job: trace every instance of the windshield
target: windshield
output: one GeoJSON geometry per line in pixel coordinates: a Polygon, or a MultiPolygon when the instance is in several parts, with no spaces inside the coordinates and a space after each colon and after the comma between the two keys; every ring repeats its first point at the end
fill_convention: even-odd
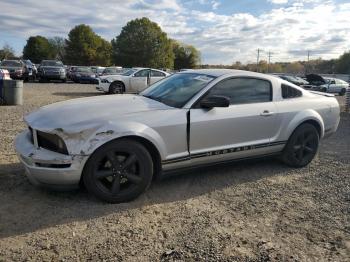
{"type": "Polygon", "coordinates": [[[122,74],[122,75],[127,76],[129,76],[137,71],[137,69],[131,69],[123,73],[122,74]]]}
{"type": "Polygon", "coordinates": [[[85,67],[79,67],[74,71],[79,72],[92,72],[91,68],[85,67]]]}
{"type": "Polygon", "coordinates": [[[58,61],[42,61],[41,66],[50,66],[63,67],[63,66],[62,62],[58,61]]]}
{"type": "Polygon", "coordinates": [[[212,81],[216,78],[208,75],[193,73],[178,73],[164,79],[154,84],[140,94],[149,98],[163,103],[169,106],[180,108],[184,106],[189,100],[212,81]]]}
{"type": "Polygon", "coordinates": [[[18,61],[3,61],[2,63],[1,61],[1,66],[17,67],[21,67],[21,63],[18,61]]]}

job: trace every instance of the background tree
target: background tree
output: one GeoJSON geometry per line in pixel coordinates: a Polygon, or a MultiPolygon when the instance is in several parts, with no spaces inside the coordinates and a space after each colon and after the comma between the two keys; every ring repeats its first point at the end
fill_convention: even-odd
{"type": "Polygon", "coordinates": [[[54,58],[60,60],[64,60],[65,56],[65,45],[66,47],[65,39],[61,37],[53,37],[48,39],[49,43],[50,43],[52,54],[54,58]]]}
{"type": "Polygon", "coordinates": [[[113,59],[114,63],[125,67],[140,66],[158,68],[173,68],[174,62],[174,53],[173,53],[171,41],[158,25],[147,18],[142,18],[130,21],[123,27],[119,36],[112,40],[113,54],[113,59]]]}
{"type": "Polygon", "coordinates": [[[201,61],[200,52],[193,46],[184,44],[173,40],[172,46],[173,44],[174,60],[174,69],[178,70],[181,69],[187,68],[188,69],[195,68],[199,65],[201,61]]]}
{"type": "Polygon", "coordinates": [[[54,54],[51,46],[47,38],[37,35],[39,36],[32,36],[27,40],[27,44],[25,46],[23,50],[23,58],[25,59],[29,59],[34,63],[40,63],[42,60],[47,59],[54,59],[54,54]]]}
{"type": "Polygon", "coordinates": [[[5,44],[1,50],[0,48],[0,61],[4,59],[10,59],[15,57],[15,53],[13,48],[7,44],[5,44]]]}
{"type": "Polygon", "coordinates": [[[337,72],[340,73],[346,74],[350,74],[350,52],[345,52],[344,54],[340,56],[340,57],[336,62],[335,67],[337,72]]]}
{"type": "Polygon", "coordinates": [[[82,24],[73,28],[69,33],[66,42],[65,53],[66,51],[65,59],[67,63],[74,65],[84,65],[88,66],[95,65],[107,66],[110,65],[111,51],[111,44],[102,38],[93,31],[91,27],[82,24]]]}

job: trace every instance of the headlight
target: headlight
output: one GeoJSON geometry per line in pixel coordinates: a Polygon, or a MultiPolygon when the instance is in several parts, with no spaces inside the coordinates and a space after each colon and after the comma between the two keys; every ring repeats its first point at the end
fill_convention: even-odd
{"type": "Polygon", "coordinates": [[[97,76],[95,75],[90,75],[91,78],[95,78],[97,76]]]}
{"type": "Polygon", "coordinates": [[[62,138],[61,138],[57,135],[43,132],[39,131],[37,131],[37,136],[38,146],[48,150],[68,155],[68,153],[66,145],[62,138]]]}

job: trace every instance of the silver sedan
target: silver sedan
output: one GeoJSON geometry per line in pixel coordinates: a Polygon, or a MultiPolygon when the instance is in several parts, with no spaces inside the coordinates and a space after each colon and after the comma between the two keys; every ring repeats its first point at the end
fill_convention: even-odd
{"type": "Polygon", "coordinates": [[[29,179],[33,184],[59,188],[76,187],[82,181],[90,193],[103,200],[114,203],[128,201],[140,195],[150,184],[153,178],[181,169],[261,156],[278,155],[287,165],[298,168],[309,164],[317,152],[320,140],[336,131],[339,123],[340,113],[338,102],[333,95],[305,90],[274,76],[235,70],[188,70],[170,76],[154,84],[139,95],[114,95],[75,99],[46,106],[24,117],[29,128],[17,136],[15,144],[19,158],[26,168],[29,179]]]}

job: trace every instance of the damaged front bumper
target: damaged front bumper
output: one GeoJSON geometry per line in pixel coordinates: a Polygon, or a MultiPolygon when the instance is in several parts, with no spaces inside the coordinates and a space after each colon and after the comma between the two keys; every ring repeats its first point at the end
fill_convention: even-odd
{"type": "Polygon", "coordinates": [[[15,148],[19,159],[25,167],[27,176],[32,184],[47,187],[60,189],[73,188],[78,187],[84,166],[89,156],[75,155],[67,155],[54,152],[42,148],[38,148],[31,142],[29,130],[25,130],[16,137],[15,142],[15,148]]]}

